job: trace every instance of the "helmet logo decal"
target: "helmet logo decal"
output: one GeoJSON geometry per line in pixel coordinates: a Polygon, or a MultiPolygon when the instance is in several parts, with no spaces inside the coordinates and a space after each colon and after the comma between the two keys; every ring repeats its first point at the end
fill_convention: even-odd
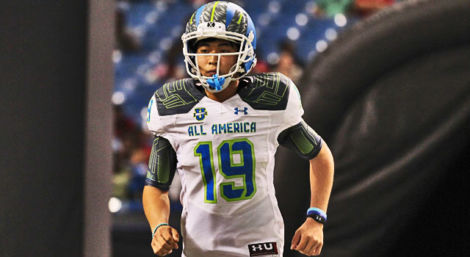
{"type": "MultiPolygon", "coordinates": [[[[201,32],[208,33],[225,32],[226,30],[225,26],[223,23],[217,22],[203,22],[205,23],[200,23],[197,29],[201,31],[201,32]]],[[[215,34],[212,36],[216,36],[215,34]]]]}

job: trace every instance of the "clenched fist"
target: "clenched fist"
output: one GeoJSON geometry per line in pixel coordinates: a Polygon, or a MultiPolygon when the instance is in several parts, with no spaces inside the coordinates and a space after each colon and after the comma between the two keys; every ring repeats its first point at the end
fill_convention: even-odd
{"type": "Polygon", "coordinates": [[[316,256],[320,255],[323,245],[323,225],[315,221],[311,218],[307,218],[305,222],[297,229],[292,240],[291,246],[291,250],[296,250],[303,254],[310,256],[316,256]]]}
{"type": "Polygon", "coordinates": [[[155,254],[159,256],[164,256],[168,254],[172,253],[173,249],[178,249],[179,235],[179,234],[176,229],[170,226],[160,226],[155,233],[151,243],[152,248],[155,254]]]}

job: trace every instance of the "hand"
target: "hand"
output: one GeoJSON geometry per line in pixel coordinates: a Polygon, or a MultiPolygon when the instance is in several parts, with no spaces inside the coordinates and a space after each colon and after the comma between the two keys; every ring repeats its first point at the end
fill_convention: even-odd
{"type": "Polygon", "coordinates": [[[323,243],[323,225],[315,221],[311,218],[307,218],[305,222],[297,229],[292,240],[291,246],[291,250],[296,250],[303,254],[310,256],[316,256],[320,255],[322,249],[323,243]]]}
{"type": "Polygon", "coordinates": [[[168,254],[172,253],[173,249],[178,249],[179,235],[179,234],[176,229],[170,226],[160,226],[155,233],[154,238],[153,236],[151,244],[154,254],[155,254],[159,256],[164,256],[168,254]]]}

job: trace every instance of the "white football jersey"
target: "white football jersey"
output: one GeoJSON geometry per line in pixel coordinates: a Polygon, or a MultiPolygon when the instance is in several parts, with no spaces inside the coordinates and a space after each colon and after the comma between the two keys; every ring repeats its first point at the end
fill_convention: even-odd
{"type": "Polygon", "coordinates": [[[182,234],[184,241],[183,256],[193,257],[250,256],[282,256],[284,244],[284,223],[277,203],[273,181],[274,158],[278,143],[277,138],[282,131],[301,122],[303,113],[299,94],[294,84],[286,77],[278,73],[270,73],[244,77],[240,83],[238,93],[224,102],[218,102],[208,98],[194,79],[185,79],[166,84],[156,91],[149,104],[148,125],[150,131],[168,140],[176,152],[177,160],[177,171],[181,177],[182,188],[180,199],[183,206],[181,222],[182,234]]]}

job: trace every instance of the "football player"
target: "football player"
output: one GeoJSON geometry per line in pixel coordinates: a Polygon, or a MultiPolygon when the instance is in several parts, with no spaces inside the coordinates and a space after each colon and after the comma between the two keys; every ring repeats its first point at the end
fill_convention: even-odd
{"type": "Polygon", "coordinates": [[[279,144],[288,147],[310,162],[311,207],[306,212],[306,220],[295,233],[290,248],[307,255],[319,255],[323,245],[323,226],[327,219],[326,212],[333,181],[333,157],[326,143],[302,119],[303,111],[298,90],[290,79],[278,73],[247,75],[255,65],[256,31],[250,16],[239,6],[229,2],[215,1],[201,6],[191,17],[182,38],[186,67],[190,78],[167,83],[157,90],[150,101],[148,109],[148,127],[155,135],[143,196],[144,211],[152,231],[151,247],[156,255],[163,256],[178,248],[179,232],[168,224],[170,210],[168,193],[175,171],[180,174],[182,186],[180,198],[183,207],[181,221],[181,232],[183,240],[183,256],[192,257],[251,256],[283,256],[284,238],[284,223],[276,201],[273,181],[274,155],[279,144]]]}

